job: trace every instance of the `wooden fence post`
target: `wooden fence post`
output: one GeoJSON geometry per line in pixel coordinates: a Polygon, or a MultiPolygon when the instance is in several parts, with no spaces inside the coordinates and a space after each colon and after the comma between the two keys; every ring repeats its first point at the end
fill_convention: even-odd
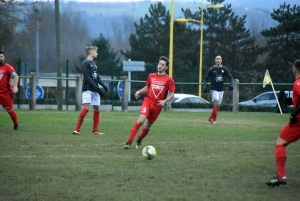
{"type": "Polygon", "coordinates": [[[237,79],[235,79],[233,83],[233,87],[234,91],[233,89],[232,104],[233,106],[232,111],[234,112],[238,112],[239,110],[239,104],[238,106],[239,100],[239,80],[237,79]]]}
{"type": "Polygon", "coordinates": [[[29,110],[36,110],[36,74],[33,72],[30,73],[30,79],[29,77],[30,81],[29,80],[30,87],[30,97],[29,106],[29,110]]]}

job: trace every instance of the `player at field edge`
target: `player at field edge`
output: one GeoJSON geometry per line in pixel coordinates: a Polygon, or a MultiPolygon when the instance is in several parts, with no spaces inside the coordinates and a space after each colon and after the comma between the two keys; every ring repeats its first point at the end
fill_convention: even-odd
{"type": "Polygon", "coordinates": [[[215,65],[209,68],[203,81],[203,92],[205,93],[209,92],[207,91],[206,84],[210,77],[211,79],[211,85],[210,90],[212,98],[212,103],[213,101],[214,106],[208,120],[213,125],[217,125],[217,117],[220,106],[223,98],[224,90],[224,77],[226,76],[230,81],[230,86],[229,90],[232,91],[233,89],[233,78],[227,67],[222,65],[222,57],[219,55],[215,57],[215,65]]]}
{"type": "Polygon", "coordinates": [[[75,130],[73,132],[74,135],[80,135],[80,129],[84,119],[86,115],[89,111],[90,106],[93,106],[94,111],[93,116],[93,124],[92,133],[95,135],[100,135],[105,134],[98,131],[98,128],[100,120],[100,99],[104,94],[99,87],[99,83],[104,89],[106,93],[108,90],[107,86],[103,83],[100,77],[97,73],[97,67],[94,61],[98,55],[97,51],[99,47],[93,46],[87,46],[86,49],[87,57],[82,63],[82,72],[83,76],[82,91],[82,101],[83,107],[78,117],[78,118],[75,130]]]}
{"type": "Polygon", "coordinates": [[[287,158],[286,148],[289,144],[294,142],[300,139],[300,82],[300,60],[296,60],[293,65],[293,73],[296,80],[293,84],[292,94],[293,94],[292,102],[293,106],[293,110],[290,116],[290,121],[283,127],[278,136],[276,141],[275,148],[274,156],[277,168],[277,176],[273,177],[271,180],[266,183],[266,185],[271,186],[276,186],[283,185],[287,184],[286,175],[286,170],[285,166],[287,158]]]}
{"type": "Polygon", "coordinates": [[[5,55],[3,51],[0,51],[0,103],[10,116],[13,122],[14,126],[14,130],[19,130],[18,118],[17,114],[13,108],[13,94],[18,92],[18,86],[19,78],[13,67],[9,64],[5,62],[5,55]],[[14,80],[13,85],[11,79],[13,79],[14,80]]]}
{"type": "Polygon", "coordinates": [[[175,86],[174,80],[170,76],[166,74],[166,70],[168,69],[169,65],[169,61],[167,57],[161,56],[158,63],[157,68],[157,73],[150,73],[147,78],[145,87],[135,92],[135,99],[139,99],[141,94],[147,94],[143,100],[142,105],[140,111],[140,115],[137,120],[132,127],[127,141],[123,148],[125,149],[129,149],[135,137],[141,126],[144,124],[143,128],[136,142],[136,148],[142,145],[142,141],[146,136],[149,132],[150,128],[156,120],[161,112],[163,107],[165,106],[168,101],[172,100],[174,96],[175,86]]]}

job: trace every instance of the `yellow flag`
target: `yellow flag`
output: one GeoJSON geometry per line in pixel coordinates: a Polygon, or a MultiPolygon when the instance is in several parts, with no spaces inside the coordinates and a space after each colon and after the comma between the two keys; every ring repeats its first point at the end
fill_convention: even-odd
{"type": "Polygon", "coordinates": [[[271,82],[271,78],[269,74],[268,70],[266,70],[263,82],[263,88],[269,83],[271,82]]]}

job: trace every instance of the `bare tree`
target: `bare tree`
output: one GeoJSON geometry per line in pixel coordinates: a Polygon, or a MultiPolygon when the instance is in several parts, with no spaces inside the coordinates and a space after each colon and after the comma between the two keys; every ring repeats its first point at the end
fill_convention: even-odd
{"type": "MultiPolygon", "coordinates": [[[[31,71],[35,71],[34,65],[36,57],[36,35],[37,29],[36,24],[36,20],[39,20],[39,47],[40,73],[53,73],[57,72],[56,59],[56,49],[55,14],[53,3],[47,2],[40,2],[33,8],[27,8],[31,13],[23,16],[27,23],[22,23],[16,31],[13,40],[10,40],[11,49],[13,49],[14,53],[13,55],[21,58],[23,62],[27,62],[31,71]],[[37,10],[40,12],[35,12],[37,10]]],[[[75,65],[79,66],[81,63],[78,57],[86,52],[84,48],[90,43],[91,39],[90,32],[86,22],[79,12],[75,12],[69,7],[64,6],[60,14],[60,24],[61,22],[60,31],[61,64],[64,68],[65,60],[68,59],[71,71],[75,65]]]]}
{"type": "MultiPolygon", "coordinates": [[[[121,50],[125,51],[130,50],[129,38],[131,34],[131,33],[135,32],[135,29],[134,24],[139,20],[131,16],[127,15],[123,15],[121,16],[115,17],[110,20],[110,27],[107,32],[106,34],[112,48],[117,50],[121,50]]],[[[119,56],[123,57],[120,53],[119,56]]]]}

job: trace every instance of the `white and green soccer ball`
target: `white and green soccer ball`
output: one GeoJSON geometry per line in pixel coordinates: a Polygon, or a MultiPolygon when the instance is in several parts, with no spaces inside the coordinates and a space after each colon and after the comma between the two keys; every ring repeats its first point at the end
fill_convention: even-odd
{"type": "Polygon", "coordinates": [[[157,154],[156,150],[153,146],[149,145],[148,145],[144,147],[142,151],[142,154],[143,158],[144,158],[148,160],[152,160],[156,155],[157,154]]]}

